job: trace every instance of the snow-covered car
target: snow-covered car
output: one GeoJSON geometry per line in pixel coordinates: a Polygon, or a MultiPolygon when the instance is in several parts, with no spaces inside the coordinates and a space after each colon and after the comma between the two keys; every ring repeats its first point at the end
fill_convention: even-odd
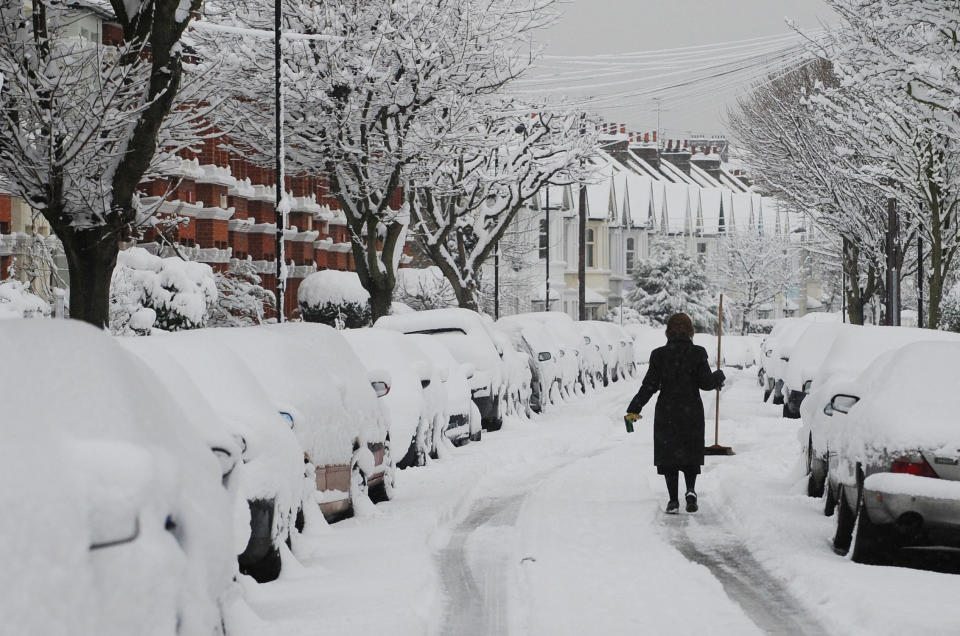
{"type": "Polygon", "coordinates": [[[539,324],[533,324],[517,319],[515,315],[502,318],[495,323],[495,328],[508,336],[514,348],[528,355],[531,373],[531,386],[530,407],[535,412],[543,412],[548,405],[554,403],[559,397],[561,380],[558,362],[559,356],[559,346],[539,324]]]}
{"type": "Polygon", "coordinates": [[[603,330],[592,324],[592,321],[575,321],[573,324],[583,339],[584,344],[582,365],[585,383],[594,388],[607,385],[610,380],[610,374],[614,372],[614,368],[616,364],[616,356],[612,344],[608,342],[608,334],[603,330]]]}
{"type": "Polygon", "coordinates": [[[800,418],[800,405],[811,389],[820,366],[842,329],[857,329],[857,326],[833,322],[814,322],[803,333],[797,341],[789,360],[785,366],[782,392],[784,396],[783,409],[783,417],[795,419],[800,418]]]}
{"type": "Polygon", "coordinates": [[[761,341],[759,337],[754,335],[730,335],[724,334],[722,346],[725,366],[741,369],[746,369],[755,366],[759,362],[761,341]]]}
{"type": "Polygon", "coordinates": [[[4,564],[0,575],[2,631],[13,634],[222,634],[223,610],[233,594],[232,580],[236,567],[229,491],[224,486],[236,461],[228,438],[220,458],[192,424],[192,417],[152,372],[101,331],[77,321],[13,320],[0,323],[0,407],[3,436],[0,446],[0,558],[4,564]]]}
{"type": "Polygon", "coordinates": [[[616,381],[636,374],[636,361],[634,349],[634,338],[621,326],[612,322],[600,321],[597,326],[605,332],[616,353],[616,381]]]}
{"type": "Polygon", "coordinates": [[[503,361],[505,385],[505,400],[504,415],[530,415],[530,404],[532,392],[532,379],[531,360],[527,353],[515,347],[510,337],[497,329],[491,328],[491,334],[503,361]]]}
{"type": "Polygon", "coordinates": [[[806,457],[808,476],[808,495],[815,497],[821,496],[826,475],[828,454],[835,445],[832,438],[839,433],[838,423],[827,407],[833,396],[848,391],[851,383],[883,354],[914,342],[933,341],[960,342],[960,334],[918,328],[877,326],[849,326],[839,332],[816,372],[816,379],[811,391],[800,405],[802,424],[799,434],[800,442],[806,457]]]}
{"type": "Polygon", "coordinates": [[[809,327],[816,322],[807,321],[797,318],[786,318],[778,320],[763,346],[763,368],[765,376],[764,401],[773,397],[773,403],[779,405],[783,403],[783,378],[786,366],[797,341],[809,327]]]}
{"type": "Polygon", "coordinates": [[[372,374],[384,370],[393,378],[388,392],[380,398],[389,413],[391,442],[396,454],[395,464],[399,468],[426,465],[428,457],[437,458],[440,440],[449,424],[446,392],[441,381],[442,370],[413,342],[404,335],[387,329],[361,328],[341,331],[356,355],[372,374]]]}
{"type": "Polygon", "coordinates": [[[957,414],[960,410],[960,382],[956,371],[960,363],[960,342],[917,342],[889,352],[875,361],[844,393],[833,396],[827,406],[839,426],[829,461],[828,500],[836,503],[835,549],[862,563],[883,559],[891,550],[906,546],[939,546],[960,547],[960,429],[957,425],[957,414]]]}
{"type": "Polygon", "coordinates": [[[574,323],[584,336],[585,347],[585,366],[590,370],[594,386],[605,386],[616,379],[619,361],[618,342],[614,342],[613,334],[605,328],[606,323],[598,321],[578,321],[574,323]]]}
{"type": "Polygon", "coordinates": [[[440,379],[447,395],[447,412],[449,419],[444,434],[455,446],[460,446],[470,441],[480,441],[482,433],[481,419],[479,411],[471,399],[470,385],[475,369],[472,364],[459,363],[437,339],[421,334],[414,334],[407,337],[426,354],[440,371],[440,379]]]}
{"type": "Polygon", "coordinates": [[[357,497],[368,497],[376,502],[391,498],[393,486],[393,464],[387,439],[388,425],[365,368],[338,330],[315,323],[287,323],[279,325],[247,329],[206,329],[204,337],[221,342],[238,353],[252,373],[257,376],[278,411],[288,420],[303,450],[309,476],[317,488],[310,498],[316,501],[328,522],[351,516],[357,497]]]}
{"type": "Polygon", "coordinates": [[[528,312],[500,319],[504,321],[517,321],[530,328],[543,330],[550,339],[557,344],[557,366],[559,370],[561,395],[568,397],[584,388],[584,367],[581,362],[585,358],[586,345],[582,335],[568,315],[558,312],[528,312]]]}
{"type": "Polygon", "coordinates": [[[212,330],[202,329],[139,338],[126,343],[126,347],[159,373],[166,366],[158,350],[166,353],[179,363],[183,372],[241,441],[243,467],[237,477],[239,493],[247,503],[246,515],[238,516],[237,531],[245,530],[237,545],[240,571],[263,583],[275,579],[281,571],[283,545],[296,530],[296,521],[303,504],[304,488],[304,471],[303,452],[287,418],[282,416],[271,397],[263,387],[262,379],[248,369],[243,360],[229,343],[211,337],[212,330]]]}
{"type": "Polygon", "coordinates": [[[475,370],[471,383],[471,397],[481,413],[483,428],[489,431],[496,430],[502,426],[503,412],[501,402],[505,394],[505,385],[502,359],[488,327],[476,312],[460,308],[448,308],[415,312],[406,314],[385,316],[377,320],[375,327],[410,334],[418,333],[434,336],[443,343],[458,362],[472,364],[475,370]]]}

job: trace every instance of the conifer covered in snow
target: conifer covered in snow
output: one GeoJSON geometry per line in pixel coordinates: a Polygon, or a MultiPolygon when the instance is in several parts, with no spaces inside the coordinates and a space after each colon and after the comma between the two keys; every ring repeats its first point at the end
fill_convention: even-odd
{"type": "Polygon", "coordinates": [[[690,315],[697,332],[715,332],[717,321],[717,295],[709,286],[703,261],[686,253],[681,245],[669,240],[660,240],[651,246],[651,257],[638,262],[634,272],[636,287],[629,297],[631,307],[648,319],[663,324],[670,315],[681,312],[690,315]]]}

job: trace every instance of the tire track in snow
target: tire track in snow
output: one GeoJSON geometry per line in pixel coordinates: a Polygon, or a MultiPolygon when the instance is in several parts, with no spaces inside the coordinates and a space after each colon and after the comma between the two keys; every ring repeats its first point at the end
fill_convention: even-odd
{"type": "Polygon", "coordinates": [[[725,527],[711,511],[702,509],[695,518],[684,514],[663,523],[672,545],[689,561],[705,566],[722,585],[728,597],[740,606],[749,619],[763,632],[769,634],[784,634],[823,635],[828,634],[819,621],[803,608],[780,581],[773,577],[753,556],[746,545],[725,527]]]}
{"type": "Polygon", "coordinates": [[[573,457],[527,479],[522,492],[500,497],[479,499],[461,523],[453,530],[450,540],[438,553],[438,563],[443,588],[447,596],[446,609],[439,634],[455,634],[459,636],[502,636],[510,633],[508,591],[510,587],[509,573],[515,564],[515,555],[512,550],[514,542],[497,540],[506,538],[515,526],[525,500],[550,475],[577,462],[595,457],[614,449],[612,444],[579,456],[573,457]],[[484,539],[484,550],[470,552],[468,545],[471,539],[484,539]]]}

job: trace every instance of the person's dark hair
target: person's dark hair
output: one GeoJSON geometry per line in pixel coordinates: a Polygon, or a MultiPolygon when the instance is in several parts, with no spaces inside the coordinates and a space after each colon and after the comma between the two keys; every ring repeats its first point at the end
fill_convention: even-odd
{"type": "Polygon", "coordinates": [[[669,340],[681,338],[692,339],[694,334],[694,327],[691,319],[686,313],[678,313],[669,317],[666,324],[666,335],[669,340]]]}

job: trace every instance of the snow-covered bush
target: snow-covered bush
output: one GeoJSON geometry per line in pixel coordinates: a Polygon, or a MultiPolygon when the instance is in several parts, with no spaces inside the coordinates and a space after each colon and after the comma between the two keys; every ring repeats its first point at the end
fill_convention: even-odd
{"type": "Polygon", "coordinates": [[[340,328],[356,328],[368,326],[371,321],[370,294],[363,288],[356,273],[331,270],[322,270],[309,275],[301,284],[298,291],[298,303],[303,321],[321,323],[340,328]]]}
{"type": "Polygon", "coordinates": [[[274,295],[262,287],[260,278],[251,262],[247,260],[233,262],[229,272],[215,274],[215,281],[218,294],[216,302],[211,309],[207,326],[216,327],[243,327],[263,324],[266,309],[274,307],[275,303],[274,295]]]}
{"type": "Polygon", "coordinates": [[[7,280],[0,283],[0,319],[47,317],[51,314],[51,307],[46,301],[31,292],[27,286],[17,280],[7,280]]]}
{"type": "Polygon", "coordinates": [[[610,322],[617,324],[647,326],[651,324],[651,319],[643,315],[638,311],[628,306],[616,307],[611,310],[604,316],[604,320],[610,322]]]}
{"type": "Polygon", "coordinates": [[[629,295],[632,306],[643,316],[657,323],[664,323],[672,314],[683,312],[690,316],[697,332],[715,332],[717,319],[715,292],[709,287],[703,263],[685,252],[682,247],[668,241],[660,241],[650,258],[640,261],[635,268],[634,279],[638,287],[629,295]]]}
{"type": "Polygon", "coordinates": [[[423,269],[411,268],[400,268],[397,273],[397,282],[394,292],[394,299],[416,310],[422,310],[439,309],[458,306],[456,296],[448,280],[437,266],[432,266],[423,269]]]}
{"type": "Polygon", "coordinates": [[[217,298],[217,289],[212,268],[208,265],[175,258],[160,258],[141,248],[134,247],[120,252],[111,283],[110,302],[110,330],[116,335],[149,334],[153,328],[171,331],[206,327],[209,311],[217,298]]]}

